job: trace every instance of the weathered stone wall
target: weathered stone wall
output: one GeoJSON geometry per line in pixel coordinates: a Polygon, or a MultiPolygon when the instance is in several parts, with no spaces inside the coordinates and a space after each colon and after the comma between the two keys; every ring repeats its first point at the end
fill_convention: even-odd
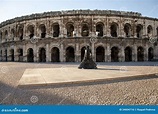
{"type": "Polygon", "coordinates": [[[74,50],[74,61],[78,62],[81,61],[81,48],[87,45],[90,45],[92,49],[92,55],[95,61],[98,57],[100,61],[107,61],[109,62],[115,60],[112,54],[112,48],[117,47],[119,52],[115,55],[118,56],[118,61],[126,61],[125,56],[125,51],[126,47],[130,47],[131,51],[132,61],[138,61],[138,48],[141,47],[143,48],[143,60],[148,62],[149,56],[149,48],[152,48],[153,54],[153,59],[158,59],[158,48],[157,44],[158,28],[158,19],[151,18],[147,17],[143,17],[140,13],[130,12],[124,12],[105,10],[102,11],[98,10],[75,10],[73,11],[50,12],[39,14],[34,14],[20,17],[9,20],[4,22],[0,24],[0,60],[5,61],[13,61],[13,57],[15,61],[28,61],[28,51],[30,48],[33,49],[33,60],[37,62],[40,61],[40,57],[43,52],[39,51],[43,48],[45,49],[45,58],[47,62],[52,61],[52,51],[53,47],[57,47],[59,50],[59,59],[61,62],[65,62],[68,55],[66,49],[71,46],[74,50]],[[68,36],[68,28],[69,24],[73,26],[73,33],[71,33],[71,36],[68,36]],[[86,26],[88,29],[88,36],[83,36],[83,26],[86,26]],[[99,33],[103,32],[101,36],[97,36],[97,25],[101,26],[98,30],[103,29],[99,33]],[[43,25],[45,27],[44,38],[41,37],[42,30],[41,26],[43,25]],[[104,51],[102,53],[101,51],[97,52],[97,47],[103,47],[104,51]],[[19,55],[19,49],[23,50],[22,56],[19,55]],[[33,37],[31,37],[31,27],[33,27],[33,37]],[[59,35],[56,37],[52,36],[58,33],[59,28],[59,35]],[[104,59],[100,59],[102,55],[104,59]],[[128,25],[127,28],[124,26],[128,25]],[[22,36],[22,39],[19,38],[22,36]],[[19,31],[22,30],[22,32],[19,31]]]}

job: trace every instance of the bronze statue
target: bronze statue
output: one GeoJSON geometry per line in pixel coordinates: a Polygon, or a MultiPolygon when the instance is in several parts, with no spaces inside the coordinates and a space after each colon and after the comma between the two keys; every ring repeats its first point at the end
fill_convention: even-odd
{"type": "Polygon", "coordinates": [[[95,62],[93,61],[92,56],[91,49],[90,51],[89,46],[86,46],[84,57],[84,58],[78,68],[80,69],[84,68],[82,69],[97,69],[97,66],[95,62]]]}

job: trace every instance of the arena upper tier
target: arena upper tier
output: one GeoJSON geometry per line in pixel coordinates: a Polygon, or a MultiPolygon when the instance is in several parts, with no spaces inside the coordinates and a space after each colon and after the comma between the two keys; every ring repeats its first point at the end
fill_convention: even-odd
{"type": "Polygon", "coordinates": [[[49,12],[24,16],[5,21],[0,24],[0,61],[17,61],[40,62],[79,62],[83,59],[84,53],[84,46],[88,45],[91,47],[93,59],[98,62],[111,61],[150,61],[158,58],[158,47],[157,43],[158,29],[158,19],[154,18],[144,17],[140,13],[132,12],[128,12],[105,10],[74,10],[70,11],[65,11],[49,12]]]}

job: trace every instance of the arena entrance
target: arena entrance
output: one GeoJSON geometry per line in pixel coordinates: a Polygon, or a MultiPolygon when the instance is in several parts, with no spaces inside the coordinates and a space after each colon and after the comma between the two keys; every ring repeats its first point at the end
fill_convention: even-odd
{"type": "Polygon", "coordinates": [[[84,58],[84,56],[86,47],[85,46],[81,48],[81,62],[84,58]]]}
{"type": "Polygon", "coordinates": [[[144,49],[142,47],[138,47],[137,52],[137,61],[144,61],[144,49]]]}
{"type": "Polygon", "coordinates": [[[75,58],[74,49],[73,47],[68,47],[66,50],[66,62],[75,62],[75,58]]]}
{"type": "Polygon", "coordinates": [[[124,53],[125,51],[125,61],[128,62],[132,61],[132,49],[130,47],[126,47],[124,53]]]}
{"type": "Polygon", "coordinates": [[[104,47],[100,46],[96,48],[96,62],[105,62],[105,52],[104,47]]]}
{"type": "Polygon", "coordinates": [[[7,55],[8,57],[7,50],[5,50],[5,58],[7,62],[8,60],[7,55]]]}
{"type": "Polygon", "coordinates": [[[118,58],[119,51],[118,47],[112,47],[111,50],[111,62],[118,62],[119,60],[119,56],[118,58]]]}
{"type": "Polygon", "coordinates": [[[51,53],[51,62],[60,62],[59,56],[60,57],[59,49],[57,47],[53,47],[55,48],[52,48],[51,53]]]}
{"type": "Polygon", "coordinates": [[[27,62],[34,62],[34,53],[32,48],[29,48],[27,52],[27,62]]]}
{"type": "Polygon", "coordinates": [[[14,61],[14,49],[12,49],[10,50],[11,56],[11,61],[14,61]]]}
{"type": "Polygon", "coordinates": [[[149,61],[153,60],[154,54],[153,55],[153,51],[154,53],[153,48],[150,47],[148,50],[148,61],[149,61]]]}
{"type": "Polygon", "coordinates": [[[46,62],[46,50],[43,48],[41,48],[39,52],[39,62],[46,62]]]}

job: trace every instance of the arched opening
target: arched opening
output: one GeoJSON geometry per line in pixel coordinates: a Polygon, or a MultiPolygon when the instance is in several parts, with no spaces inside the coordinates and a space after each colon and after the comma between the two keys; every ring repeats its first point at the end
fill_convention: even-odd
{"type": "Polygon", "coordinates": [[[8,61],[8,59],[7,56],[8,58],[7,50],[6,48],[5,53],[5,60],[8,61]]]}
{"type": "Polygon", "coordinates": [[[82,34],[81,32],[82,36],[89,36],[89,28],[87,24],[83,24],[82,27],[82,34]]]}
{"type": "Polygon", "coordinates": [[[40,24],[40,28],[39,26],[41,33],[41,38],[45,38],[46,34],[46,28],[44,24],[42,24],[41,26],[40,24]]]}
{"type": "Polygon", "coordinates": [[[132,49],[130,47],[126,47],[124,53],[125,51],[125,61],[127,62],[132,61],[132,49]]]}
{"type": "Polygon", "coordinates": [[[98,23],[96,26],[96,35],[99,36],[103,36],[103,28],[104,24],[102,23],[98,23]]]}
{"type": "Polygon", "coordinates": [[[34,53],[32,48],[29,48],[27,51],[27,62],[34,62],[34,53]]]}
{"type": "Polygon", "coordinates": [[[118,62],[119,60],[119,55],[118,57],[119,51],[118,47],[112,47],[111,50],[111,62],[118,62]]]}
{"type": "Polygon", "coordinates": [[[67,37],[73,37],[74,28],[73,24],[69,23],[68,25],[67,23],[67,37]]]}
{"type": "Polygon", "coordinates": [[[23,61],[23,49],[18,49],[18,61],[21,62],[23,61]]]}
{"type": "Polygon", "coordinates": [[[51,53],[51,61],[54,62],[60,62],[60,52],[58,48],[57,47],[53,47],[55,48],[52,48],[51,53]]]}
{"type": "Polygon", "coordinates": [[[150,24],[147,28],[147,33],[148,37],[151,37],[152,36],[152,32],[153,30],[151,25],[150,24]]]}
{"type": "Polygon", "coordinates": [[[96,62],[105,62],[105,51],[104,47],[100,46],[96,48],[96,62]]]}
{"type": "Polygon", "coordinates": [[[137,52],[137,61],[144,61],[144,49],[142,47],[138,47],[137,52]]]}
{"type": "Polygon", "coordinates": [[[30,39],[34,37],[34,26],[32,25],[31,24],[28,28],[29,35],[30,39]]]}
{"type": "MultiPolygon", "coordinates": [[[[18,28],[18,32],[17,35],[21,41],[22,39],[23,41],[23,26],[21,24],[18,28]]],[[[31,27],[30,29],[32,29],[31,27]]]]}
{"type": "Polygon", "coordinates": [[[0,52],[0,61],[2,61],[2,49],[0,52]]]}
{"type": "Polygon", "coordinates": [[[148,50],[148,61],[149,61],[153,60],[154,56],[154,51],[152,47],[151,46],[148,50]]]}
{"type": "Polygon", "coordinates": [[[11,39],[14,40],[15,34],[15,30],[13,29],[11,29],[11,39]]]}
{"type": "Polygon", "coordinates": [[[112,38],[113,37],[117,37],[118,36],[117,31],[118,27],[117,23],[112,23],[110,29],[112,38]]]}
{"type": "Polygon", "coordinates": [[[127,23],[126,23],[124,27],[125,36],[128,37],[132,36],[131,35],[131,25],[127,23]]]}
{"type": "Polygon", "coordinates": [[[53,37],[59,37],[60,30],[59,25],[58,23],[54,24],[53,25],[53,37]]]}
{"type": "Polygon", "coordinates": [[[75,52],[73,47],[68,47],[66,50],[66,62],[75,62],[75,52]]]}
{"type": "Polygon", "coordinates": [[[137,25],[136,28],[136,32],[137,38],[141,38],[142,37],[142,33],[143,27],[142,25],[137,25]]]}
{"type": "Polygon", "coordinates": [[[5,41],[9,40],[8,39],[8,31],[6,29],[5,34],[5,41]]]}
{"type": "Polygon", "coordinates": [[[11,61],[14,61],[14,49],[12,49],[10,50],[11,56],[11,61]]]}
{"type": "Polygon", "coordinates": [[[45,48],[41,48],[39,51],[39,62],[46,62],[46,52],[45,48]]]}
{"type": "Polygon", "coordinates": [[[84,58],[84,56],[86,47],[85,46],[81,48],[81,62],[84,58]]]}

